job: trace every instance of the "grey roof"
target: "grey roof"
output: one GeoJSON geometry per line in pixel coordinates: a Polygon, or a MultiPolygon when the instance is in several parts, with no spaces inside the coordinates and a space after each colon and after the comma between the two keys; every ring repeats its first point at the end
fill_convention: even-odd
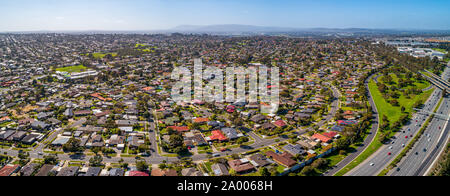
{"type": "Polygon", "coordinates": [[[40,165],[36,163],[32,163],[30,164],[29,164],[25,166],[20,170],[21,176],[31,176],[36,169],[37,165],[38,166],[40,165]]]}
{"type": "Polygon", "coordinates": [[[304,154],[307,152],[301,147],[303,146],[297,145],[299,144],[295,145],[289,144],[284,147],[284,150],[288,151],[290,154],[295,155],[304,154]]]}
{"type": "Polygon", "coordinates": [[[48,176],[49,172],[55,167],[52,165],[44,165],[35,176],[48,176]]]}
{"type": "Polygon", "coordinates": [[[72,117],[74,115],[73,110],[72,108],[68,108],[68,110],[67,108],[63,115],[70,117],[72,117]]]}
{"type": "Polygon", "coordinates": [[[88,169],[85,175],[83,176],[98,176],[100,173],[102,169],[98,167],[92,167],[88,168],[88,169]]]}
{"type": "Polygon", "coordinates": [[[50,125],[44,122],[40,121],[34,121],[31,126],[34,128],[41,129],[46,129],[50,127],[50,125]]]}
{"type": "Polygon", "coordinates": [[[251,163],[258,167],[263,167],[269,165],[270,163],[264,155],[258,153],[258,154],[253,155],[250,157],[249,158],[255,163],[251,163]]]}
{"type": "Polygon", "coordinates": [[[112,168],[109,172],[110,176],[123,176],[124,174],[124,170],[120,168],[112,168]]]}
{"type": "Polygon", "coordinates": [[[6,139],[15,133],[15,131],[13,130],[6,130],[8,131],[1,132],[0,135],[0,139],[6,139]]]}
{"type": "Polygon", "coordinates": [[[65,137],[60,137],[62,138],[58,138],[52,142],[52,145],[63,145],[67,143],[70,139],[71,138],[65,137]]]}
{"type": "Polygon", "coordinates": [[[263,115],[261,114],[260,114],[253,116],[251,119],[251,121],[258,123],[259,122],[266,119],[267,118],[263,115]]]}
{"type": "Polygon", "coordinates": [[[22,139],[22,142],[27,143],[32,143],[36,140],[39,135],[37,134],[30,134],[26,136],[22,139]]]}
{"type": "Polygon", "coordinates": [[[46,112],[48,113],[44,112],[42,112],[38,114],[37,117],[39,120],[44,120],[52,116],[53,114],[53,112],[46,112]]]}
{"type": "Polygon", "coordinates": [[[56,175],[59,176],[74,176],[78,173],[79,167],[73,166],[72,167],[68,167],[62,168],[58,174],[56,175]]]}
{"type": "Polygon", "coordinates": [[[229,175],[229,172],[225,165],[220,163],[218,163],[213,165],[212,164],[211,168],[216,176],[225,176],[229,175]]]}
{"type": "Polygon", "coordinates": [[[233,128],[224,128],[221,130],[227,137],[227,138],[231,139],[231,140],[239,138],[237,131],[233,128]]]}

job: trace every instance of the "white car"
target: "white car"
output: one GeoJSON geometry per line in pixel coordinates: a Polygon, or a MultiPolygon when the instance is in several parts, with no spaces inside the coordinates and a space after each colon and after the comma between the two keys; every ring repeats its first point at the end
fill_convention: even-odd
{"type": "Polygon", "coordinates": [[[372,163],[371,162],[370,166],[374,166],[376,164],[372,163]]]}
{"type": "Polygon", "coordinates": [[[389,149],[393,149],[393,146],[390,146],[389,149]]]}

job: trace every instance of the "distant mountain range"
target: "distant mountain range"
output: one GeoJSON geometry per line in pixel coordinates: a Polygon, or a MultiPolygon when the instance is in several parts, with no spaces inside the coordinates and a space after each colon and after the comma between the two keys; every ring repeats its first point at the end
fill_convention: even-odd
{"type": "Polygon", "coordinates": [[[294,28],[272,27],[258,26],[246,25],[242,25],[230,24],[228,25],[207,25],[203,26],[197,25],[184,25],[176,27],[177,28],[170,29],[167,31],[189,32],[280,32],[295,31],[299,29],[294,28]]]}
{"type": "Polygon", "coordinates": [[[409,35],[414,34],[450,34],[450,30],[431,30],[409,29],[381,29],[359,28],[303,28],[281,27],[260,26],[232,24],[223,24],[219,25],[182,25],[171,29],[161,30],[146,30],[126,31],[116,30],[118,31],[108,30],[70,31],[33,31],[11,32],[9,33],[64,33],[87,34],[109,34],[113,33],[128,34],[160,33],[190,33],[225,34],[278,34],[282,33],[295,34],[321,35],[330,34],[358,34],[362,35],[373,34],[405,34],[409,35]]]}
{"type": "Polygon", "coordinates": [[[450,30],[419,30],[409,29],[411,30],[403,29],[380,29],[358,28],[301,28],[279,27],[273,27],[259,26],[247,25],[227,24],[222,25],[206,25],[202,26],[198,25],[184,25],[176,27],[172,29],[165,30],[171,32],[189,32],[198,33],[203,32],[208,33],[228,33],[226,32],[234,33],[238,32],[247,33],[262,33],[266,32],[270,33],[285,32],[307,32],[330,33],[368,33],[391,32],[389,33],[398,32],[450,32],[450,30]]]}

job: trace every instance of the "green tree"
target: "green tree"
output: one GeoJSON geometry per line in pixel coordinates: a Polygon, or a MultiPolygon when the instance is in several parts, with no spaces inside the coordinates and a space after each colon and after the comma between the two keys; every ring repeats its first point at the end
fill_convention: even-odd
{"type": "Polygon", "coordinates": [[[67,143],[63,145],[63,150],[66,152],[79,152],[83,150],[83,149],[80,144],[81,144],[81,141],[77,139],[73,138],[71,138],[67,143]]]}
{"type": "Polygon", "coordinates": [[[92,157],[89,161],[90,166],[93,167],[97,167],[102,166],[103,158],[103,157],[99,155],[95,155],[97,156],[92,157]]]}
{"type": "Polygon", "coordinates": [[[148,170],[149,166],[146,162],[145,160],[141,160],[143,161],[138,161],[136,162],[136,166],[137,170],[143,172],[148,170]]]}
{"type": "Polygon", "coordinates": [[[266,167],[264,167],[260,169],[259,172],[260,175],[266,177],[271,175],[269,171],[266,167]]]}

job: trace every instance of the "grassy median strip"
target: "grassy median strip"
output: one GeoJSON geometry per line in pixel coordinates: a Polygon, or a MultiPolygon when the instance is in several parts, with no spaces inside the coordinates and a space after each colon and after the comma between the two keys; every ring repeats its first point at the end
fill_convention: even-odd
{"type": "MultiPolygon", "coordinates": [[[[379,174],[377,175],[380,176],[384,176],[391,170],[397,166],[397,165],[407,154],[414,146],[415,144],[421,137],[424,133],[426,129],[427,129],[429,124],[434,117],[434,115],[433,115],[429,118],[428,118],[424,125],[412,140],[400,154],[394,159],[390,165],[379,174]]],[[[436,113],[442,103],[443,99],[444,98],[441,98],[438,104],[433,113],[436,113]]]]}
{"type": "MultiPolygon", "coordinates": [[[[378,111],[379,115],[379,125],[383,124],[383,115],[386,115],[391,122],[397,121],[400,117],[402,113],[401,111],[401,107],[394,107],[384,99],[382,93],[378,89],[377,85],[372,79],[369,83],[369,89],[371,93],[378,111]]],[[[337,176],[342,176],[356,167],[363,162],[384,145],[378,139],[382,133],[380,130],[375,137],[373,142],[369,145],[365,151],[363,152],[354,160],[334,175],[337,176]]],[[[405,109],[405,113],[412,113],[414,103],[420,100],[425,100],[430,97],[434,90],[432,89],[422,93],[410,99],[406,99],[403,94],[400,99],[400,103],[408,103],[404,105],[405,109]]],[[[389,136],[394,136],[396,132],[392,132],[389,136]]]]}

